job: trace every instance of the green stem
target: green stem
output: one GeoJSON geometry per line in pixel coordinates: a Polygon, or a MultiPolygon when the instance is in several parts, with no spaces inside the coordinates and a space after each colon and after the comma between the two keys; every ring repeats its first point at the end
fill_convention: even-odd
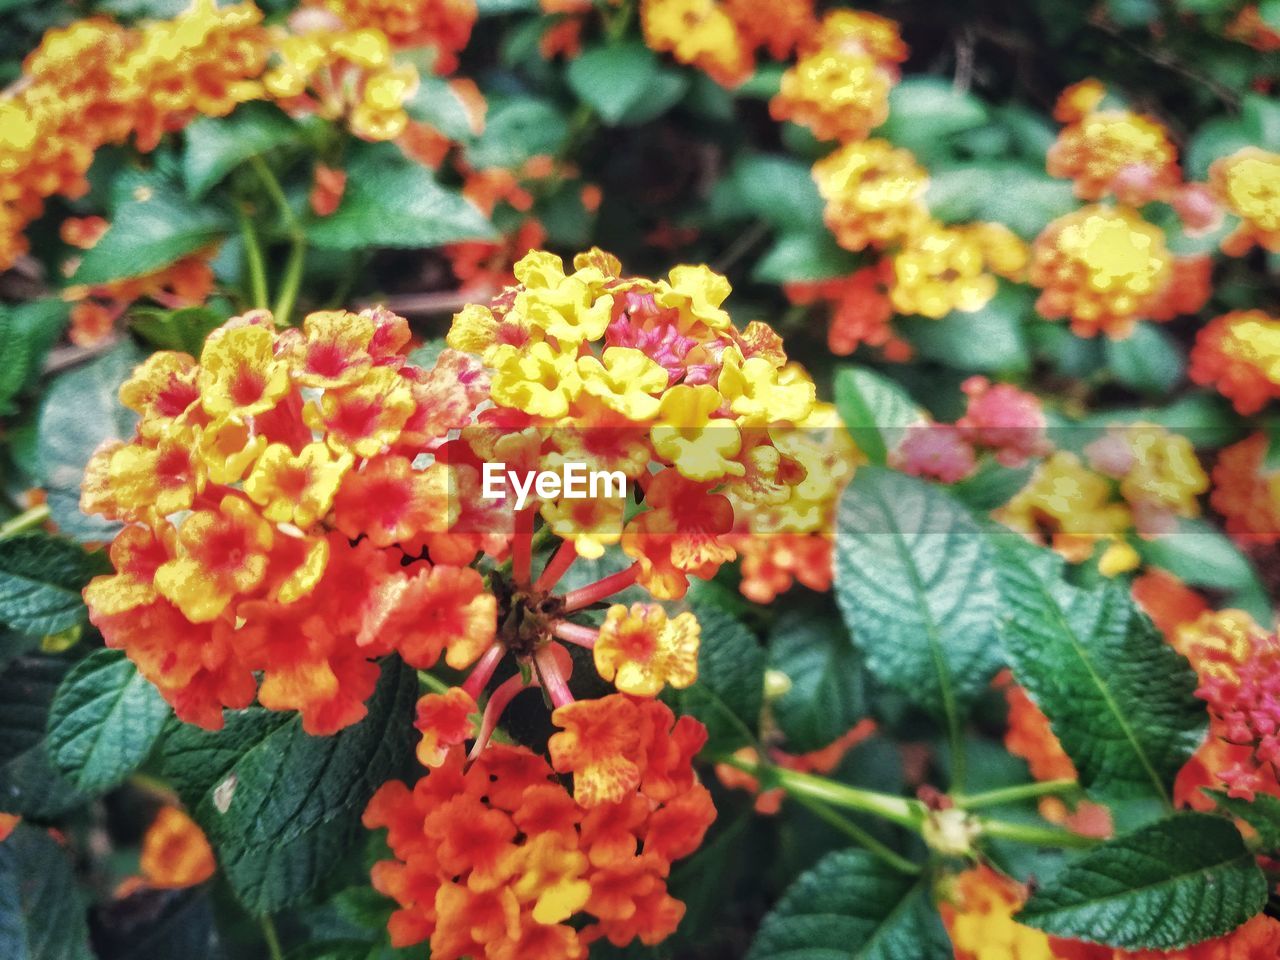
{"type": "Polygon", "coordinates": [[[268,306],[268,295],[262,250],[257,235],[249,218],[243,210],[238,210],[238,216],[249,276],[252,301],[255,308],[264,309],[268,306]]]}
{"type": "Polygon", "coordinates": [[[294,237],[285,269],[285,275],[278,291],[277,298],[273,313],[276,324],[282,327],[289,325],[291,315],[300,287],[307,246],[305,237],[300,234],[294,237]]]}
{"type": "Polygon", "coordinates": [[[0,526],[0,540],[38,527],[50,517],[50,507],[46,504],[41,504],[30,508],[20,514],[16,515],[0,526]]]}
{"type": "Polygon", "coordinates": [[[1074,779],[1058,779],[1049,781],[1021,784],[968,795],[957,794],[952,796],[956,806],[965,809],[976,809],[989,806],[997,806],[1050,795],[1074,792],[1080,789],[1078,781],[1074,779]]]}
{"type": "Polygon", "coordinates": [[[284,955],[274,923],[270,915],[264,915],[261,919],[261,927],[268,949],[271,960],[283,960],[284,955]]]}
{"type": "Polygon", "coordinates": [[[845,835],[893,868],[910,875],[920,875],[921,868],[879,841],[865,830],[819,801],[798,794],[791,797],[808,809],[815,815],[845,835]]]}
{"type": "Polygon", "coordinates": [[[920,801],[853,787],[818,776],[752,762],[735,756],[730,756],[719,759],[724,763],[759,777],[766,788],[776,786],[783,788],[789,795],[808,798],[835,806],[871,814],[919,832],[926,818],[927,809],[920,801]]]}
{"type": "Polygon", "coordinates": [[[982,819],[980,823],[982,837],[1012,840],[1033,845],[1063,848],[1086,848],[1095,846],[1105,841],[1098,838],[1081,835],[1058,827],[982,819]]]}
{"type": "Polygon", "coordinates": [[[302,232],[301,227],[279,181],[261,155],[255,155],[250,158],[250,162],[255,172],[274,202],[280,210],[282,218],[289,233],[296,236],[302,232]]]}
{"type": "Polygon", "coordinates": [[[451,688],[447,683],[425,670],[418,670],[417,675],[419,680],[422,685],[437,693],[447,693],[451,688]]]}

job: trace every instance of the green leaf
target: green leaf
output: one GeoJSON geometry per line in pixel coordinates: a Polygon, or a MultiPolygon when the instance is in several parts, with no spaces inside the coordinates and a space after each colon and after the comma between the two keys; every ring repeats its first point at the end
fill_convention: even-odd
{"type": "Polygon", "coordinates": [[[183,172],[187,194],[198,199],[236,167],[248,159],[300,139],[300,127],[276,106],[248,102],[226,117],[199,117],[185,128],[186,148],[183,154],[183,172]]]}
{"type": "Polygon", "coordinates": [[[741,157],[728,175],[729,182],[739,191],[746,206],[754,215],[772,224],[793,232],[814,234],[822,223],[823,203],[811,174],[809,165],[796,158],[777,155],[749,154],[741,157]]]}
{"type": "Polygon", "coordinates": [[[214,846],[220,868],[242,904],[253,913],[269,913],[299,901],[324,880],[361,836],[360,815],[375,790],[385,781],[401,775],[411,755],[409,718],[417,697],[417,674],[392,657],[383,663],[381,680],[369,704],[366,719],[331,736],[315,737],[305,734],[296,715],[282,722],[255,708],[232,714],[224,730],[212,733],[184,725],[165,738],[161,768],[176,786],[214,846]]]}
{"type": "Polygon", "coordinates": [[[448,79],[424,70],[419,72],[419,84],[414,94],[404,105],[406,112],[415,120],[425,122],[452,140],[463,141],[474,136],[471,116],[467,106],[457,93],[448,79]]]}
{"type": "Polygon", "coordinates": [[[67,668],[65,661],[44,656],[22,656],[9,663],[0,674],[0,803],[6,812],[41,818],[56,817],[88,799],[54,767],[49,755],[46,734],[49,705],[67,668]]]}
{"type": "Polygon", "coordinates": [[[515,169],[533,156],[542,154],[557,155],[569,132],[569,127],[563,115],[548,101],[530,97],[514,97],[506,99],[491,98],[484,132],[466,151],[467,161],[477,169],[500,168],[515,169]]]}
{"type": "Polygon", "coordinates": [[[170,709],[155,687],[143,677],[121,651],[99,650],[73,667],[60,686],[51,706],[48,722],[50,756],[68,779],[87,792],[99,792],[120,782],[143,763],[162,732],[170,709]]]}
{"type": "Polygon", "coordinates": [[[14,402],[19,393],[34,387],[39,378],[44,357],[67,323],[69,305],[60,298],[47,298],[28,303],[15,305],[0,305],[0,415],[7,416],[17,413],[20,407],[14,402]]]}
{"type": "Polygon", "coordinates": [[[1227,820],[1199,813],[1182,813],[1147,826],[1086,853],[1035,892],[1015,920],[1054,935],[1100,943],[1129,950],[1170,950],[1224,935],[1260,912],[1267,902],[1267,881],[1234,826],[1227,820]]]}
{"type": "Polygon", "coordinates": [[[7,960],[91,960],[85,900],[78,888],[67,856],[47,832],[31,826],[19,825],[8,839],[0,844],[0,955],[7,960]]]}
{"type": "Polygon", "coordinates": [[[1219,808],[1244,821],[1257,833],[1263,849],[1268,852],[1280,851],[1280,798],[1264,793],[1257,793],[1251,801],[1240,798],[1231,797],[1227,792],[1203,788],[1203,792],[1214,799],[1219,808]]]}
{"type": "Polygon", "coordinates": [[[1185,380],[1186,360],[1182,350],[1168,334],[1149,323],[1139,323],[1130,336],[1122,340],[1106,340],[1107,367],[1119,382],[1139,392],[1165,396],[1185,380]]]}
{"type": "Polygon", "coordinates": [[[969,512],[944,491],[921,480],[878,467],[861,467],[841,497],[836,524],[835,589],[840,608],[871,673],[880,681],[936,715],[955,717],[985,689],[1000,663],[996,642],[996,621],[1000,599],[986,541],[969,512]]]}
{"type": "Polygon", "coordinates": [[[199,357],[207,335],[229,318],[229,313],[211,306],[198,306],[171,310],[147,308],[129,311],[129,324],[131,329],[159,349],[180,351],[199,357]]]}
{"type": "Polygon", "coordinates": [[[1148,618],[1136,608],[1124,584],[1106,581],[1089,588],[1075,586],[1064,579],[1064,561],[1051,551],[1032,546],[1014,533],[992,535],[1003,602],[999,636],[1015,677],[1050,720],[1054,731],[1075,764],[1083,787],[1106,799],[1150,796],[1168,800],[1174,778],[1203,738],[1206,716],[1202,703],[1195,698],[1196,678],[1185,659],[1165,643],[1148,618]]]}
{"type": "Polygon", "coordinates": [[[1137,542],[1137,548],[1145,562],[1165,569],[1191,585],[1235,593],[1256,589],[1259,583],[1257,575],[1250,561],[1232,539],[1204,520],[1179,520],[1177,528],[1168,535],[1137,542]]]}
{"type": "Polygon", "coordinates": [[[151,273],[221,239],[231,230],[230,218],[223,210],[194,202],[171,183],[158,177],[150,177],[146,186],[116,208],[109,229],[84,256],[70,282],[91,285],[151,273]]]}
{"type": "Polygon", "coordinates": [[[308,238],[318,247],[341,250],[356,250],[368,247],[426,248],[464,239],[484,239],[493,236],[493,228],[478,210],[458,193],[439,184],[428,170],[404,157],[393,145],[379,144],[356,148],[347,169],[348,185],[339,208],[329,217],[313,218],[307,228],[308,238]]]}
{"type": "Polygon", "coordinates": [[[693,597],[688,603],[701,625],[701,639],[698,657],[698,683],[673,695],[681,712],[693,715],[708,727],[710,750],[731,750],[750,743],[757,731],[763,700],[765,653],[752,632],[729,614],[701,597],[693,597]]]}
{"type": "Polygon", "coordinates": [[[136,415],[121,404],[117,396],[119,387],[143,358],[141,352],[126,340],[105,354],[58,377],[47,392],[41,405],[37,424],[39,473],[47,492],[52,518],[63,533],[84,541],[110,541],[118,528],[117,524],[84,515],[79,509],[80,485],[88,460],[96,448],[106,441],[127,439],[133,434],[136,415]]]}
{"type": "Polygon", "coordinates": [[[780,235],[755,265],[751,275],[756,281],[770,283],[784,283],[796,281],[813,281],[848,275],[857,268],[858,261],[855,256],[839,247],[827,232],[785,232],[780,235]]]}
{"type": "Polygon", "coordinates": [[[21,632],[41,636],[53,634],[84,623],[87,618],[81,591],[94,574],[104,572],[101,562],[87,554],[79,545],[43,534],[32,532],[0,540],[0,621],[21,632]]]}
{"type": "Polygon", "coordinates": [[[616,125],[645,98],[660,66],[658,59],[644,44],[634,41],[589,50],[569,62],[566,74],[569,85],[581,100],[589,104],[607,125],[616,125]]]}
{"type": "Polygon", "coordinates": [[[781,616],[770,633],[768,647],[768,669],[788,678],[790,689],[771,703],[772,715],[786,739],[786,748],[793,753],[804,753],[820,749],[832,743],[869,714],[861,659],[840,622],[832,615],[804,610],[791,610],[781,616]]]}
{"type": "Polygon", "coordinates": [[[795,880],[770,913],[766,915],[747,955],[747,960],[925,960],[946,960],[951,957],[950,945],[937,912],[933,909],[927,881],[896,872],[868,853],[858,850],[839,850],[824,856],[814,867],[795,880]]]}
{"type": "Polygon", "coordinates": [[[875,464],[885,464],[889,450],[896,447],[905,429],[921,422],[922,417],[915,403],[900,385],[866,368],[847,365],[837,369],[834,381],[835,403],[842,420],[859,449],[875,464]]]}
{"type": "Polygon", "coordinates": [[[1209,168],[1214,160],[1231,155],[1242,149],[1257,144],[1256,133],[1240,120],[1234,117],[1220,116],[1209,120],[1200,127],[1191,138],[1185,153],[1185,163],[1186,177],[1198,180],[1207,180],[1209,168]]]}
{"type": "Polygon", "coordinates": [[[1033,472],[1033,467],[1029,466],[1014,468],[1006,467],[993,458],[987,458],[980,461],[976,472],[951,486],[950,491],[972,510],[985,513],[1004,505],[1027,484],[1033,472]]]}
{"type": "Polygon", "coordinates": [[[988,109],[977,97],[969,93],[958,91],[950,81],[927,75],[906,76],[891,92],[889,99],[889,117],[876,134],[922,155],[937,156],[940,145],[945,147],[944,141],[953,134],[980,126],[988,121],[988,109]]]}
{"type": "Polygon", "coordinates": [[[900,318],[896,323],[898,331],[915,346],[922,357],[965,371],[1015,373],[1027,370],[1030,365],[1030,352],[1023,328],[1023,319],[1033,314],[1034,292],[1026,287],[1002,282],[994,298],[981,309],[971,312],[954,311],[939,320],[918,317],[900,318]]]}

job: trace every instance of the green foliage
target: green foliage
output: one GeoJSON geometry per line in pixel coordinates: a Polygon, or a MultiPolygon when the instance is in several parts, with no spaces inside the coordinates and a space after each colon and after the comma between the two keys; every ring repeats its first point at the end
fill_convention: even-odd
{"type": "Polygon", "coordinates": [[[1224,791],[1207,789],[1203,791],[1213,798],[1221,809],[1245,822],[1256,832],[1261,849],[1268,851],[1280,851],[1280,799],[1270,794],[1259,793],[1249,800],[1230,796],[1224,791]]]}
{"type": "Polygon", "coordinates": [[[19,305],[0,305],[0,415],[8,416],[19,412],[17,401],[20,394],[33,388],[37,383],[45,356],[64,328],[69,308],[62,300],[50,298],[19,305]]]}
{"type": "Polygon", "coordinates": [[[120,651],[100,650],[74,666],[62,682],[49,710],[48,739],[51,758],[67,779],[86,792],[98,792],[118,783],[144,762],[160,735],[171,710],[155,688],[139,674],[135,666],[120,651]]]}
{"type": "Polygon", "coordinates": [[[950,944],[931,902],[927,879],[899,874],[862,850],[833,851],[795,881],[764,920],[748,954],[748,960],[821,960],[828,957],[851,957],[860,960],[944,960],[951,956],[950,944]]]}
{"type": "Polygon", "coordinates": [[[1074,761],[1082,784],[1100,798],[1150,796],[1168,800],[1174,778],[1204,737],[1204,705],[1194,697],[1196,679],[1187,662],[1166,643],[1145,615],[1138,611],[1123,585],[1105,581],[1092,587],[1073,586],[1066,578],[1062,559],[1049,551],[1032,547],[1013,534],[995,534],[992,539],[1005,615],[1000,619],[1000,641],[1015,676],[1048,718],[1065,751],[1074,761]]]}
{"type": "Polygon", "coordinates": [[[920,480],[875,467],[861,468],[842,496],[836,523],[835,589],[840,608],[871,673],[883,684],[937,715],[955,718],[981,693],[1000,664],[996,641],[996,620],[1000,600],[989,549],[980,529],[966,510],[947,493],[920,480]]]}
{"type": "Polygon", "coordinates": [[[35,827],[21,825],[0,847],[0,955],[9,960],[90,960],[94,955],[90,949],[83,897],[77,886],[66,854],[48,834],[35,827]]]}
{"type": "Polygon", "coordinates": [[[81,804],[87,797],[62,776],[51,760],[47,732],[49,707],[68,666],[63,660],[33,655],[19,657],[6,665],[0,675],[0,791],[6,812],[33,817],[55,817],[81,804]]]}
{"type": "Polygon", "coordinates": [[[763,697],[765,653],[750,630],[732,616],[706,600],[695,597],[689,603],[701,626],[701,640],[698,658],[698,683],[674,696],[680,711],[695,716],[708,727],[710,751],[732,750],[751,742],[757,732],[763,697]]]}
{"type": "Polygon", "coordinates": [[[198,200],[235,168],[252,157],[259,156],[273,149],[298,142],[302,129],[276,106],[265,104],[247,103],[225,118],[200,117],[186,128],[186,149],[183,156],[183,172],[187,194],[198,200]]]}
{"type": "Polygon", "coordinates": [[[886,464],[889,450],[893,449],[901,439],[904,429],[921,422],[921,414],[909,395],[897,384],[868,369],[845,365],[837,370],[834,382],[835,404],[842,420],[859,449],[875,464],[886,464]]]}
{"type": "MultiPolygon", "coordinates": [[[[607,125],[617,125],[638,112],[653,92],[653,87],[663,70],[657,57],[641,42],[629,42],[587,51],[570,62],[566,70],[566,77],[570,86],[581,99],[592,106],[607,125]]],[[[660,105],[660,110],[670,105],[660,105]]]]}
{"type": "Polygon", "coordinates": [[[1234,827],[1228,821],[1203,814],[1182,813],[1120,837],[1084,855],[1037,890],[1016,917],[1019,921],[1058,936],[1097,942],[1130,950],[1148,949],[1168,950],[1224,935],[1260,911],[1267,900],[1267,881],[1234,827]]]}
{"type": "Polygon", "coordinates": [[[974,312],[955,311],[940,320],[909,318],[898,324],[898,329],[923,357],[962,370],[981,372],[1019,373],[1029,369],[1031,360],[1023,323],[1032,312],[1033,294],[1025,287],[1002,283],[996,295],[987,305],[974,312]]]}
{"type": "Polygon", "coordinates": [[[0,622],[20,632],[38,635],[54,634],[84,623],[87,611],[79,593],[93,574],[103,572],[101,557],[91,557],[75,544],[38,533],[30,533],[0,540],[0,622]]]}
{"type": "Polygon", "coordinates": [[[868,713],[868,698],[859,656],[837,616],[826,611],[819,613],[796,609],[784,613],[773,626],[768,639],[768,669],[786,677],[790,688],[770,704],[773,718],[784,736],[789,750],[799,753],[817,750],[835,741],[868,713]]]}

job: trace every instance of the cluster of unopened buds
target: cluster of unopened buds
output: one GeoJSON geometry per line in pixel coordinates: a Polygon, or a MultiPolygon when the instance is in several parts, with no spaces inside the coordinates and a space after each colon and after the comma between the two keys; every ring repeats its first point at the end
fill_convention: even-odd
{"type": "Polygon", "coordinates": [[[419,760],[433,770],[415,789],[389,785],[370,806],[369,825],[388,826],[399,865],[383,865],[374,879],[403,906],[393,930],[398,943],[430,938],[434,956],[569,956],[593,936],[654,942],[673,930],[683,908],[664,892],[669,863],[696,848],[715,811],[691,769],[706,730],[653,699],[666,687],[687,687],[697,676],[699,626],[693,615],[650,602],[597,606],[634,583],[659,600],[679,600],[693,577],[708,578],[735,555],[733,543],[823,531],[840,480],[852,471],[852,450],[802,368],[788,363],[776,334],[759,322],[737,330],[722,306],[729,284],[706,267],[676,267],[665,281],[623,276],[616,258],[592,249],[567,274],[559,258],[535,251],[515,265],[519,281],[488,305],[464,308],[431,367],[414,363],[406,321],[384,310],[313,312],[298,329],[279,329],[265,310],[232,319],[209,336],[199,358],[167,350],[152,355],[120,389],[121,401],[140,416],[135,437],[99,448],[87,469],[81,507],[125,524],[110,547],[115,573],[95,579],[85,591],[91,618],[111,647],[123,649],[186,721],[217,729],[225,706],[297,710],[308,733],[329,734],[360,720],[379,673],[378,659],[393,653],[421,671],[443,662],[466,677],[425,695],[418,704],[419,760]],[[552,707],[549,761],[522,747],[491,742],[506,708],[520,692],[538,688],[552,707]],[[629,564],[587,585],[556,591],[577,557],[601,558],[612,544],[629,564]],[[618,692],[582,700],[570,689],[575,664],[588,664],[618,692]],[[574,496],[573,465],[618,483],[595,496],[574,496]],[[583,909],[598,921],[581,935],[563,922],[583,909]],[[572,794],[552,774],[572,774],[572,794]],[[516,670],[499,675],[510,653],[516,670]]]}

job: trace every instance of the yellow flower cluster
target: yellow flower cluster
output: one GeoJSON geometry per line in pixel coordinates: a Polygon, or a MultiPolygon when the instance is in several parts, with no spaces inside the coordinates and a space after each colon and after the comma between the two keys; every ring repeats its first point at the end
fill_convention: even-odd
{"type": "Polygon", "coordinates": [[[1017,923],[1013,917],[1027,896],[1022,885],[983,864],[949,878],[940,910],[957,960],[1058,960],[1046,933],[1017,923]]]}
{"type": "Polygon", "coordinates": [[[928,175],[909,150],[895,147],[885,140],[874,138],[847,143],[815,163],[812,173],[825,204],[824,221],[842,247],[852,251],[859,251],[869,246],[881,249],[895,244],[916,232],[928,222],[928,212],[922,199],[928,186],[928,175]]]}
{"type": "Polygon", "coordinates": [[[371,30],[383,34],[394,48],[432,47],[435,52],[434,70],[444,75],[456,69],[458,52],[466,46],[478,12],[475,0],[310,0],[314,5],[326,8],[338,17],[351,30],[371,30]]]}
{"type": "Polygon", "coordinates": [[[1101,331],[1118,340],[1130,333],[1138,317],[1155,304],[1173,275],[1173,259],[1166,247],[1163,232],[1129,208],[1092,205],[1062,216],[1049,224],[1032,245],[1029,281],[1042,290],[1035,307],[1045,318],[1069,318],[1073,332],[1082,337],[1092,337],[1101,331]]]}
{"type": "Polygon", "coordinates": [[[1063,129],[1047,154],[1047,169],[1051,175],[1072,180],[1075,194],[1079,199],[1095,201],[1112,195],[1121,202],[1136,206],[1167,197],[1180,180],[1175,148],[1165,127],[1155,119],[1126,110],[1108,110],[1099,112],[1089,112],[1063,129]]]}
{"type": "Polygon", "coordinates": [[[1210,186],[1225,206],[1242,221],[1234,232],[1221,243],[1224,251],[1232,255],[1241,256],[1256,244],[1273,253],[1280,252],[1280,154],[1248,146],[1230,156],[1215,161],[1210,169],[1210,186]]]}
{"type": "Polygon", "coordinates": [[[402,105],[418,87],[418,72],[408,64],[394,64],[387,36],[376,29],[355,30],[318,28],[294,35],[281,31],[276,37],[277,63],[262,77],[266,92],[291,113],[316,114],[330,120],[344,120],[355,135],[371,141],[393,140],[406,130],[409,119],[402,105]]]}

